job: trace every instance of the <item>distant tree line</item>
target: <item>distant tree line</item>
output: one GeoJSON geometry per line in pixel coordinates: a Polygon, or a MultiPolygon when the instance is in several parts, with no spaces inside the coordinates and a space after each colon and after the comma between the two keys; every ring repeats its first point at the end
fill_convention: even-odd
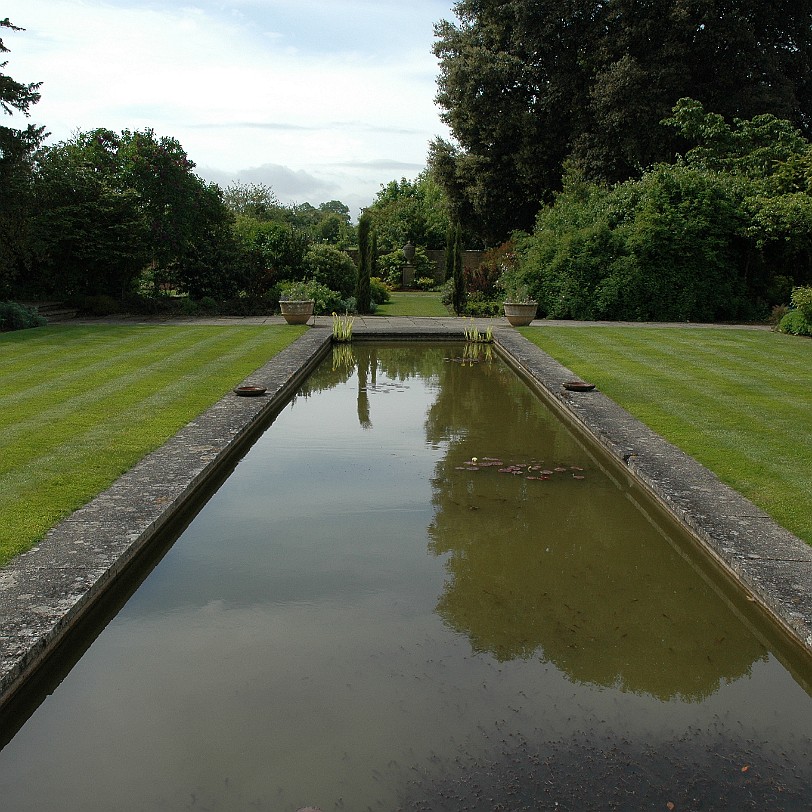
{"type": "MultiPolygon", "coordinates": [[[[282,206],[268,186],[236,183],[225,190],[200,178],[179,141],[148,129],[118,133],[103,128],[77,133],[66,141],[45,146],[45,128],[30,125],[24,129],[0,126],[0,300],[49,299],[70,300],[102,308],[116,308],[125,300],[130,306],[154,308],[157,300],[181,297],[230,304],[232,308],[267,310],[276,304],[283,284],[306,279],[325,288],[322,300],[325,307],[351,307],[356,283],[356,267],[344,250],[357,240],[348,207],[336,199],[315,207],[307,203],[282,206]]],[[[40,83],[21,84],[5,74],[6,62],[0,63],[0,106],[5,114],[27,114],[40,97],[40,83]]],[[[23,30],[0,19],[0,32],[23,30]]],[[[8,51],[0,38],[0,52],[8,51]]]]}

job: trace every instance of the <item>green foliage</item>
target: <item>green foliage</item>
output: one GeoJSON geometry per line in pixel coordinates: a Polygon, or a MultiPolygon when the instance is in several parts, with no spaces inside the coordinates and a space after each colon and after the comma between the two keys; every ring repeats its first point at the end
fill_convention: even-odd
{"type": "Polygon", "coordinates": [[[192,172],[194,165],[174,138],[157,137],[152,130],[116,133],[101,128],[41,150],[36,157],[33,190],[33,225],[35,262],[29,285],[40,294],[64,296],[101,293],[122,299],[133,287],[148,264],[156,286],[165,283],[196,296],[236,294],[239,284],[235,271],[238,250],[231,233],[231,216],[225,207],[218,186],[207,184],[192,172]]]}
{"type": "Polygon", "coordinates": [[[476,291],[468,294],[465,306],[465,315],[473,317],[495,317],[501,315],[503,311],[503,303],[494,299],[488,298],[482,293],[476,291]]]}
{"type": "Polygon", "coordinates": [[[353,261],[345,252],[329,244],[313,244],[304,255],[302,266],[306,277],[312,279],[341,294],[342,299],[354,295],[358,273],[353,261]]]}
{"type": "Polygon", "coordinates": [[[435,54],[440,64],[437,99],[454,141],[437,140],[431,145],[429,165],[448,196],[454,216],[493,245],[517,229],[530,230],[540,201],[551,203],[567,160],[573,161],[590,181],[616,182],[639,176],[650,164],[672,160],[681,145],[678,135],[659,124],[680,98],[694,97],[728,121],[768,113],[791,121],[807,135],[812,131],[812,94],[808,77],[812,66],[812,5],[752,0],[722,6],[712,0],[687,3],[658,0],[642,3],[632,0],[577,0],[563,5],[552,0],[512,0],[502,3],[461,0],[453,5],[458,23],[444,21],[436,26],[435,54]]]}
{"type": "Polygon", "coordinates": [[[371,218],[377,235],[382,253],[387,254],[399,249],[409,242],[433,249],[443,248],[448,221],[446,195],[434,178],[428,172],[423,172],[413,182],[405,178],[382,185],[372,205],[365,210],[371,218]]]}
{"type": "MultiPolygon", "coordinates": [[[[376,305],[384,304],[390,301],[390,293],[389,289],[381,279],[373,276],[370,280],[370,296],[371,304],[376,305]]],[[[365,312],[361,308],[360,298],[358,304],[358,312],[361,313],[365,312]]]]}
{"type": "Polygon", "coordinates": [[[362,314],[370,312],[372,303],[371,280],[372,266],[374,262],[374,252],[371,231],[371,219],[367,212],[363,212],[359,220],[358,230],[359,248],[359,266],[357,276],[357,282],[355,294],[358,310],[362,314]]]}
{"type": "MultiPolygon", "coordinates": [[[[30,233],[30,185],[32,156],[46,134],[43,126],[28,125],[23,129],[0,126],[0,297],[11,296],[15,290],[15,283],[18,278],[27,274],[31,258],[30,233]]],[[[0,66],[0,108],[4,114],[18,113],[28,117],[31,106],[40,101],[39,83],[19,83],[4,72],[8,61],[1,61],[0,66]]],[[[13,33],[23,30],[6,19],[0,19],[0,33],[5,29],[13,33]]],[[[8,49],[0,37],[0,54],[7,53],[8,49]]]]}
{"type": "Polygon", "coordinates": [[[779,323],[778,328],[780,332],[796,335],[807,336],[812,336],[812,287],[797,287],[792,290],[791,301],[793,308],[784,314],[779,323]]]}
{"type": "Polygon", "coordinates": [[[355,310],[355,304],[354,299],[342,299],[341,294],[314,280],[306,280],[282,285],[280,299],[296,301],[314,299],[314,314],[322,314],[336,312],[350,312],[355,310]]]}
{"type": "Polygon", "coordinates": [[[794,288],[791,295],[791,303],[804,317],[812,325],[812,286],[794,288]]]}
{"type": "Polygon", "coordinates": [[[311,293],[312,287],[309,282],[300,280],[281,285],[279,297],[280,301],[305,301],[314,298],[311,293]]]}
{"type": "Polygon", "coordinates": [[[784,315],[779,323],[778,328],[779,332],[799,336],[812,336],[812,321],[808,320],[800,310],[791,310],[784,315]]]}
{"type": "Polygon", "coordinates": [[[0,332],[6,332],[31,328],[44,326],[48,321],[37,312],[36,308],[29,307],[15,302],[4,302],[0,301],[0,332]]]}
{"type": "MultiPolygon", "coordinates": [[[[402,273],[405,263],[405,259],[402,249],[398,249],[378,257],[378,268],[385,282],[393,288],[400,288],[402,284],[402,273]]],[[[415,269],[415,278],[433,278],[436,268],[423,246],[416,246],[414,258],[412,264],[415,269]]]]}
{"type": "Polygon", "coordinates": [[[344,314],[343,316],[333,312],[332,339],[336,342],[343,343],[350,342],[352,338],[353,318],[344,314]]]}
{"type": "Polygon", "coordinates": [[[452,281],[453,285],[452,300],[452,308],[457,315],[462,315],[465,311],[465,307],[467,295],[463,265],[462,246],[462,230],[459,221],[456,226],[454,243],[453,248],[453,274],[452,281]]]}
{"type": "Polygon", "coordinates": [[[311,243],[307,235],[287,224],[274,221],[265,222],[239,215],[234,226],[237,240],[241,249],[245,270],[245,289],[255,295],[264,295],[278,281],[301,278],[303,274],[304,258],[311,243]]]}
{"type": "Polygon", "coordinates": [[[571,174],[554,205],[541,210],[533,235],[519,239],[519,266],[512,276],[528,283],[543,312],[554,318],[699,321],[749,319],[767,316],[766,283],[752,268],[753,245],[746,240],[748,220],[738,179],[691,165],[657,165],[639,179],[608,189],[587,183],[571,174]]]}
{"type": "Polygon", "coordinates": [[[760,114],[751,119],[733,118],[730,124],[717,112],[708,112],[702,103],[692,98],[681,98],[675,104],[671,116],[663,119],[662,124],[672,128],[692,146],[685,154],[685,159],[691,166],[717,172],[723,172],[753,178],[762,178],[773,173],[777,164],[804,153],[809,145],[799,130],[789,121],[770,114],[760,114]]]}
{"type": "Polygon", "coordinates": [[[113,134],[97,130],[97,140],[84,137],[43,149],[37,155],[32,209],[34,264],[24,289],[35,295],[63,298],[79,295],[105,294],[121,299],[131,288],[134,282],[151,257],[149,226],[138,191],[118,184],[113,134]]]}
{"type": "Polygon", "coordinates": [[[715,175],[728,185],[739,206],[743,222],[737,238],[744,241],[742,261],[752,293],[768,305],[786,302],[785,291],[790,285],[812,281],[812,146],[790,122],[765,113],[748,120],[735,118],[729,125],[718,114],[706,112],[702,105],[692,99],[681,99],[674,109],[674,115],[663,122],[674,128],[690,146],[685,154],[684,163],[693,168],[715,175]]]}
{"type": "Polygon", "coordinates": [[[244,216],[261,222],[275,219],[280,216],[282,207],[271,188],[264,184],[254,183],[246,183],[238,181],[226,187],[223,193],[223,201],[227,208],[236,216],[244,216]]]}

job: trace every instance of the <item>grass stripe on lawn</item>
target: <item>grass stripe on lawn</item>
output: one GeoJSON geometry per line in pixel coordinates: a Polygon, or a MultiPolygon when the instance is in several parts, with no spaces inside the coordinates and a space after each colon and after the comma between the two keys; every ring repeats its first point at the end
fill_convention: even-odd
{"type": "Polygon", "coordinates": [[[53,525],[93,497],[307,329],[283,326],[59,326],[0,335],[0,563],[27,549],[53,525]]]}
{"type": "Polygon", "coordinates": [[[578,375],[592,383],[642,421],[715,472],[723,480],[757,504],[781,524],[812,545],[812,394],[810,390],[812,341],[760,330],[695,328],[545,326],[522,329],[523,334],[578,375]]]}

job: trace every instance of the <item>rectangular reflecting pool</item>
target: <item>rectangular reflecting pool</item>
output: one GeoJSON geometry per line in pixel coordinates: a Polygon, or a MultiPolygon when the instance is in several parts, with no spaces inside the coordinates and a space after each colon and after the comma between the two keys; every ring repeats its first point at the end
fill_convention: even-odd
{"type": "Polygon", "coordinates": [[[597,452],[570,432],[525,383],[489,349],[450,344],[360,344],[337,346],[275,419],[70,670],[0,751],[0,808],[16,812],[119,810],[408,810],[667,809],[808,809],[812,795],[812,666],[769,625],[752,603],[712,570],[688,538],[597,452]]]}

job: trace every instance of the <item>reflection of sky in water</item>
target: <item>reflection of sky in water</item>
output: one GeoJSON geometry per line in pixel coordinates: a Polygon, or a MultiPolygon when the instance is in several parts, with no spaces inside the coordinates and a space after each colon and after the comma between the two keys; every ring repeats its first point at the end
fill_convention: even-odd
{"type": "Polygon", "coordinates": [[[599,743],[664,744],[693,730],[697,748],[708,751],[711,734],[757,744],[760,754],[808,773],[812,703],[777,658],[752,636],[742,619],[753,607],[707,584],[577,443],[501,365],[466,366],[415,359],[399,345],[376,349],[360,345],[355,353],[381,367],[366,376],[368,403],[358,410],[359,378],[326,368],[274,423],[55,693],[0,755],[0,797],[14,810],[211,808],[293,810],[303,806],[392,809],[416,775],[449,776],[460,757],[486,760],[507,740],[537,746],[581,735],[599,743]],[[461,462],[479,455],[585,467],[583,482],[566,473],[540,483],[488,470],[458,471],[461,462]],[[403,372],[417,362],[431,381],[403,372]]]}

